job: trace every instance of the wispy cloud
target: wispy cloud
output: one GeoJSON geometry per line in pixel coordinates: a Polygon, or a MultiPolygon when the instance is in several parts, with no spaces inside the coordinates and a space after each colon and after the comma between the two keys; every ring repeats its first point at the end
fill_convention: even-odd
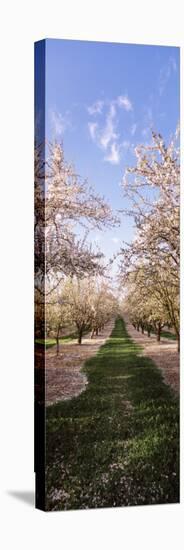
{"type": "Polygon", "coordinates": [[[51,109],[50,110],[50,122],[52,130],[55,136],[62,136],[68,127],[71,127],[71,123],[70,119],[69,112],[68,112],[63,115],[59,112],[55,110],[51,109]]]}
{"type": "Polygon", "coordinates": [[[170,63],[173,70],[175,73],[177,70],[177,64],[175,58],[171,56],[170,59],[170,63]]]}
{"type": "Polygon", "coordinates": [[[121,108],[123,108],[127,111],[131,111],[133,110],[133,106],[131,101],[130,100],[127,95],[125,96],[118,96],[117,100],[115,101],[117,101],[117,105],[121,108]]]}
{"type": "Polygon", "coordinates": [[[125,140],[121,143],[121,147],[125,149],[128,149],[129,148],[131,144],[130,145],[130,141],[126,140],[125,140]]]}
{"type": "Polygon", "coordinates": [[[107,114],[105,126],[101,132],[100,139],[100,143],[102,147],[106,150],[111,141],[117,139],[117,133],[115,132],[116,122],[116,110],[114,104],[112,103],[109,110],[108,114],[107,114]]]}
{"type": "Polygon", "coordinates": [[[144,125],[142,130],[141,131],[142,136],[145,138],[146,138],[151,135],[150,134],[150,133],[153,128],[153,123],[154,119],[152,106],[150,105],[144,107],[143,125],[144,125]]]}
{"type": "Polygon", "coordinates": [[[132,136],[134,136],[136,132],[137,128],[137,124],[135,123],[133,124],[132,124],[130,132],[132,136]]]}
{"type": "Polygon", "coordinates": [[[153,119],[153,111],[151,106],[149,106],[145,108],[145,115],[150,125],[151,123],[152,125],[153,119]]]}
{"type": "Polygon", "coordinates": [[[90,106],[87,107],[88,113],[91,115],[101,114],[104,106],[104,101],[100,100],[98,100],[90,106]]]}
{"type": "Polygon", "coordinates": [[[120,147],[117,143],[113,142],[110,147],[110,151],[104,158],[104,160],[109,162],[113,164],[119,164],[120,160],[120,147]]]}
{"type": "MultiPolygon", "coordinates": [[[[88,111],[91,116],[96,115],[101,115],[103,109],[104,109],[105,119],[97,118],[98,122],[90,121],[88,123],[88,128],[91,139],[95,142],[97,146],[105,152],[104,160],[113,164],[119,164],[123,149],[129,147],[129,142],[120,142],[120,136],[117,132],[118,122],[118,111],[123,109],[128,112],[133,110],[133,105],[127,95],[120,95],[110,101],[108,100],[104,101],[98,100],[92,105],[88,107],[88,111]]],[[[137,125],[132,126],[134,134],[135,133],[137,125]]]]}
{"type": "Polygon", "coordinates": [[[110,149],[108,154],[104,157],[104,160],[109,162],[112,164],[119,164],[120,161],[124,150],[125,153],[131,146],[130,142],[127,140],[125,140],[120,143],[114,142],[110,145],[110,149]]]}
{"type": "Polygon", "coordinates": [[[87,107],[87,110],[89,114],[93,116],[94,115],[101,114],[105,106],[113,105],[119,106],[117,107],[122,108],[127,111],[132,111],[133,109],[133,105],[130,99],[127,95],[119,95],[118,97],[110,101],[108,100],[102,100],[100,99],[96,101],[91,105],[87,107]]]}
{"type": "Polygon", "coordinates": [[[177,69],[177,65],[174,57],[171,56],[168,61],[168,63],[163,66],[160,71],[159,78],[159,95],[162,96],[164,92],[167,87],[169,81],[173,73],[176,73],[177,69]]]}
{"type": "Polygon", "coordinates": [[[94,122],[89,122],[88,125],[89,132],[91,137],[93,141],[95,141],[98,127],[98,123],[94,122]]]}

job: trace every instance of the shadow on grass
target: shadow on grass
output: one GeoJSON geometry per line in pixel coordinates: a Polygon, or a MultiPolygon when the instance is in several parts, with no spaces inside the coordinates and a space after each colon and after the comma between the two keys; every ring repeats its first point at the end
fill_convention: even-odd
{"type": "Polygon", "coordinates": [[[97,507],[178,502],[179,496],[179,414],[178,401],[169,387],[165,385],[161,373],[152,360],[140,354],[142,348],[133,342],[127,333],[123,319],[118,319],[109,340],[100,348],[96,355],[85,362],[84,370],[88,378],[88,384],[85,391],[79,396],[65,402],[61,402],[47,408],[47,510],[94,508],[97,507]]]}

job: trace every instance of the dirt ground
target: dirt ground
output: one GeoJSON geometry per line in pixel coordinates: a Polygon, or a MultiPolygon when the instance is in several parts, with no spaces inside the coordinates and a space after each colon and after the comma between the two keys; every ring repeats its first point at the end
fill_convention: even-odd
{"type": "Polygon", "coordinates": [[[155,335],[148,336],[137,331],[129,322],[128,318],[124,315],[128,333],[136,343],[143,346],[143,355],[147,356],[152,359],[161,370],[164,378],[164,381],[171,386],[176,393],[179,393],[179,354],[177,351],[177,344],[175,341],[164,338],[158,343],[155,335]]]}
{"type": "Polygon", "coordinates": [[[90,338],[90,334],[84,336],[81,345],[78,345],[77,340],[71,341],[60,346],[60,354],[57,358],[56,351],[56,346],[49,348],[46,353],[46,405],[50,405],[59,401],[68,399],[78,395],[85,389],[87,383],[87,379],[85,375],[81,370],[84,363],[87,359],[95,355],[100,346],[104,344],[107,339],[110,335],[114,326],[114,321],[110,321],[105,327],[98,337],[90,338]]]}

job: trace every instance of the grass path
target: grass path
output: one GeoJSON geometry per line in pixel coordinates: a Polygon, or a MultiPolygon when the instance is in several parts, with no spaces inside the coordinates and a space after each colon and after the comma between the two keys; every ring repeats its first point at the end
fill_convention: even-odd
{"type": "Polygon", "coordinates": [[[85,391],[79,396],[70,400],[58,403],[47,408],[47,467],[46,471],[47,485],[47,510],[79,509],[128,505],[178,502],[179,496],[178,450],[179,428],[178,401],[169,387],[164,384],[161,373],[151,359],[140,355],[141,348],[131,340],[127,333],[123,320],[118,319],[109,339],[99,350],[96,356],[86,361],[84,370],[88,378],[88,384],[85,391]]]}

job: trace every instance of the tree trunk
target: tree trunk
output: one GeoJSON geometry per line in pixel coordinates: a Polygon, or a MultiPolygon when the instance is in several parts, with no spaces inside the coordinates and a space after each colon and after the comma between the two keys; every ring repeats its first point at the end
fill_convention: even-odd
{"type": "Polygon", "coordinates": [[[180,334],[175,335],[177,336],[177,350],[179,354],[180,351],[180,334]]]}
{"type": "Polygon", "coordinates": [[[144,333],[144,326],[142,324],[141,329],[143,335],[144,333]]]}
{"type": "Polygon", "coordinates": [[[94,329],[92,329],[91,336],[91,340],[94,336],[94,329]]]}
{"type": "Polygon", "coordinates": [[[160,322],[157,329],[157,341],[160,342],[161,336],[161,327],[160,322]]]}
{"type": "Polygon", "coordinates": [[[139,333],[139,324],[137,324],[137,330],[139,333]]]}
{"type": "Polygon", "coordinates": [[[58,357],[59,354],[59,330],[57,333],[56,340],[57,348],[56,353],[58,357]]]}
{"type": "Polygon", "coordinates": [[[78,335],[78,344],[81,344],[82,342],[82,336],[83,332],[82,329],[80,329],[78,335]]]}
{"type": "Polygon", "coordinates": [[[147,330],[148,337],[150,337],[151,329],[149,327],[147,330]]]}
{"type": "Polygon", "coordinates": [[[96,336],[98,336],[98,327],[96,330],[96,336]]]}

